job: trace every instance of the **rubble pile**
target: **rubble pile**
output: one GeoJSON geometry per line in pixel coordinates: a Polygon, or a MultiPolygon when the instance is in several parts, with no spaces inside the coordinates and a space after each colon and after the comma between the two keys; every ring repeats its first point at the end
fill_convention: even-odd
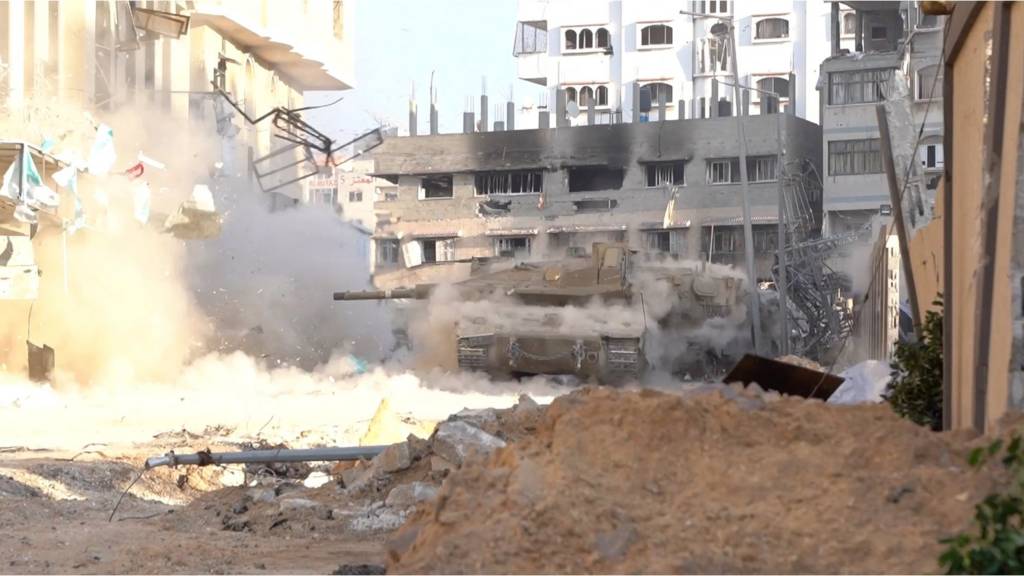
{"type": "Polygon", "coordinates": [[[403,524],[419,504],[435,499],[446,476],[465,462],[488,454],[535,432],[543,411],[529,396],[522,396],[516,405],[507,409],[462,410],[438,425],[428,440],[410,434],[406,441],[393,444],[372,460],[340,463],[325,471],[288,464],[286,468],[249,468],[250,478],[256,473],[253,485],[227,489],[198,499],[183,514],[204,517],[209,524],[211,513],[225,530],[240,532],[313,532],[372,537],[392,532],[403,524]]]}
{"type": "MultiPolygon", "coordinates": [[[[837,406],[750,389],[701,388],[683,395],[589,387],[557,399],[542,412],[535,431],[486,456],[465,457],[463,466],[449,475],[434,498],[421,505],[388,542],[389,573],[548,573],[552,572],[677,573],[830,573],[935,572],[941,539],[968,527],[976,504],[1000,481],[995,471],[975,472],[965,465],[966,454],[977,440],[954,434],[936,434],[895,416],[887,405],[837,406]]],[[[495,415],[501,432],[501,412],[444,423],[433,438],[433,457],[443,457],[443,431],[477,437],[495,415]]],[[[426,466],[424,459],[389,478],[401,478],[426,466]]],[[[405,488],[401,494],[413,502],[417,488],[405,488]]]]}

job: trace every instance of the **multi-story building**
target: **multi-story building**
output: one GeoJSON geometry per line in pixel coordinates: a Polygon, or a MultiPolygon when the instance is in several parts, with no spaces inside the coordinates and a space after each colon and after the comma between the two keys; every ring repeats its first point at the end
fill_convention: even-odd
{"type": "Polygon", "coordinates": [[[817,123],[819,108],[816,87],[819,63],[829,55],[828,3],[818,1],[765,0],[741,2],[718,0],[681,0],[654,2],[643,0],[519,0],[515,48],[519,78],[544,87],[534,107],[527,107],[517,120],[518,127],[537,127],[537,107],[555,112],[559,88],[565,92],[564,98],[586,109],[586,102],[595,103],[598,120],[607,123],[660,118],[659,102],[664,102],[667,119],[700,118],[731,115],[733,97],[733,64],[737,65],[740,84],[761,90],[745,92],[741,104],[754,115],[779,105],[764,98],[765,92],[780,94],[782,108],[817,123]],[[735,24],[735,45],[739,58],[733,63],[732,46],[725,31],[730,24],[735,24]]]}
{"type": "MultiPolygon", "coordinates": [[[[374,282],[382,287],[453,278],[449,267],[420,264],[461,261],[477,257],[512,256],[523,259],[559,258],[588,252],[595,241],[627,242],[638,250],[683,259],[700,259],[743,266],[743,236],[737,119],[720,118],[585,126],[562,129],[539,129],[389,138],[374,153],[375,175],[397,186],[393,195],[380,197],[375,204],[378,218],[373,241],[374,282]]],[[[784,143],[781,159],[789,171],[794,166],[817,165],[820,161],[820,128],[789,113],[743,117],[747,146],[747,168],[758,277],[767,279],[776,244],[779,189],[779,137],[784,143]]],[[[820,191],[812,191],[811,205],[820,211],[820,191]]]]}
{"type": "MultiPolygon", "coordinates": [[[[841,28],[843,37],[832,45],[833,55],[822,63],[819,85],[822,93],[821,123],[823,136],[824,224],[826,232],[841,232],[863,227],[870,221],[888,219],[892,203],[881,157],[880,134],[876,106],[887,101],[898,106],[910,125],[893,131],[893,139],[913,139],[902,146],[914,146],[920,128],[921,136],[908,186],[920,188],[919,195],[931,204],[943,169],[941,56],[943,16],[925,15],[913,1],[833,3],[833,27],[841,28]]],[[[901,141],[894,141],[894,151],[899,154],[901,141]]],[[[898,174],[902,187],[905,170],[898,174]]]]}
{"type": "Polygon", "coordinates": [[[346,162],[338,166],[331,166],[323,173],[305,180],[303,199],[306,203],[326,205],[335,209],[343,218],[367,230],[372,230],[375,225],[374,201],[379,199],[392,188],[388,182],[373,177],[374,162],[371,155],[346,162]]]}
{"type": "MultiPolygon", "coordinates": [[[[253,118],[277,106],[294,108],[302,105],[304,90],[345,90],[353,85],[351,18],[353,6],[340,0],[310,0],[300,3],[265,0],[222,0],[117,2],[108,0],[62,2],[6,0],[0,3],[0,58],[5,72],[0,77],[0,91],[10,114],[30,103],[52,98],[90,110],[114,110],[139,100],[155,106],[185,126],[189,120],[215,132],[217,125],[213,102],[219,97],[210,86],[214,80],[253,118]]],[[[278,145],[268,123],[249,124],[236,117],[234,123],[240,130],[224,148],[225,164],[236,172],[244,172],[250,158],[261,157],[278,145]]]]}

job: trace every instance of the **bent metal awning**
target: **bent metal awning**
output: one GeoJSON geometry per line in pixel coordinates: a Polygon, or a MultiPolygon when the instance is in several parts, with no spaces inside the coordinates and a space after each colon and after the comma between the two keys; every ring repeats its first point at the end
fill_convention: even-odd
{"type": "MultiPolygon", "coordinates": [[[[324,62],[315,59],[301,52],[293,45],[275,40],[264,30],[257,29],[254,25],[240,21],[233,15],[224,14],[213,9],[192,13],[191,26],[208,26],[236,46],[239,50],[252,54],[261,65],[276,72],[289,83],[304,90],[342,90],[351,89],[350,85],[326,68],[324,62]]],[[[323,51],[328,51],[330,47],[324,47],[323,51]]]]}
{"type": "Polygon", "coordinates": [[[494,229],[485,231],[485,236],[498,237],[505,237],[528,236],[536,235],[539,231],[535,228],[513,228],[509,229],[494,229]]]}

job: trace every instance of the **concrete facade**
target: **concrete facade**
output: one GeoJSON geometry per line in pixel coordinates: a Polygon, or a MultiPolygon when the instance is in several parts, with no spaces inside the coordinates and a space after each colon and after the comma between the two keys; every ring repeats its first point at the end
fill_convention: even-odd
{"type": "MultiPolygon", "coordinates": [[[[426,263],[508,255],[524,259],[558,258],[589,251],[594,241],[623,241],[644,252],[742,265],[743,245],[736,119],[723,118],[563,128],[391,138],[375,151],[376,175],[398,185],[396,197],[375,202],[378,219],[374,234],[375,282],[384,287],[409,275],[403,271],[426,263]]],[[[790,115],[776,114],[744,117],[749,163],[763,162],[775,167],[779,129],[785,144],[784,164],[801,161],[819,164],[821,138],[818,126],[790,115]]],[[[775,245],[779,183],[769,172],[758,178],[753,168],[748,176],[759,277],[767,277],[775,245]]],[[[811,199],[820,211],[820,197],[811,199]]]]}
{"type": "MultiPolygon", "coordinates": [[[[732,102],[732,88],[714,81],[734,82],[728,55],[712,63],[726,43],[715,38],[711,28],[729,18],[736,24],[739,80],[742,85],[789,90],[792,79],[792,93],[785,96],[781,105],[807,121],[818,122],[818,94],[815,88],[820,62],[830,54],[829,3],[820,1],[765,0],[756,2],[609,0],[519,0],[516,46],[518,77],[543,87],[531,104],[522,108],[516,125],[537,128],[538,110],[555,111],[556,89],[576,90],[576,101],[585,108],[579,93],[585,87],[608,92],[597,104],[597,122],[635,122],[634,101],[641,86],[661,85],[670,89],[665,112],[667,119],[714,117],[720,114],[711,104],[716,97],[732,102]]],[[[749,93],[749,113],[758,114],[762,108],[760,92],[749,93]]],[[[660,118],[658,108],[642,115],[660,118]]],[[[585,123],[585,113],[571,123],[585,123]]],[[[657,108],[658,94],[654,94],[653,105],[657,108]]]]}
{"type": "Polygon", "coordinates": [[[372,177],[375,162],[369,156],[346,162],[338,166],[331,166],[328,172],[303,181],[303,201],[310,204],[328,205],[335,209],[340,216],[366,230],[372,230],[376,221],[374,202],[385,199],[396,188],[386,181],[372,177]]]}

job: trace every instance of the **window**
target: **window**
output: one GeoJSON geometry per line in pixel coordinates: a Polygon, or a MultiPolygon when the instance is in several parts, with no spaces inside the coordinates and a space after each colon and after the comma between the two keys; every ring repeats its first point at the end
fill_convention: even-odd
{"type": "Polygon", "coordinates": [[[656,187],[668,185],[685,185],[685,161],[675,162],[651,163],[646,165],[646,187],[656,187]]]}
{"type": "Polygon", "coordinates": [[[438,176],[426,176],[422,177],[419,192],[419,199],[449,198],[453,198],[453,179],[451,175],[440,175],[438,176]]]}
{"type": "Polygon", "coordinates": [[[543,171],[515,171],[513,172],[496,172],[480,173],[475,175],[475,192],[478,196],[494,194],[526,194],[541,193],[543,189],[543,171]]]}
{"type": "Polygon", "coordinates": [[[920,163],[922,168],[928,171],[942,170],[944,167],[944,160],[943,145],[940,143],[923,144],[918,151],[920,163]]]}
{"type": "Polygon", "coordinates": [[[828,165],[829,175],[882,174],[882,165],[879,139],[845,140],[828,142],[828,165]]]}
{"type": "Polygon", "coordinates": [[[785,39],[789,37],[789,25],[788,20],[781,18],[766,18],[757,22],[756,27],[755,40],[785,39]]]}
{"type": "Polygon", "coordinates": [[[596,90],[596,106],[608,106],[608,88],[605,86],[598,86],[596,90]]]}
{"type": "Polygon", "coordinates": [[[652,83],[644,86],[641,88],[646,88],[650,94],[652,106],[657,106],[662,101],[661,98],[664,97],[664,101],[668,104],[673,103],[673,87],[666,83],[652,83]]]}
{"type": "Polygon", "coordinates": [[[398,200],[398,192],[396,187],[378,187],[375,191],[375,196],[378,201],[383,201],[385,202],[398,200]]]}
{"type": "Polygon", "coordinates": [[[507,237],[505,238],[499,238],[495,239],[495,255],[502,257],[520,257],[529,256],[531,248],[531,237],[507,237]]]}
{"type": "Polygon", "coordinates": [[[598,48],[611,48],[610,39],[610,35],[608,31],[604,28],[599,28],[596,33],[597,45],[598,48]]]}
{"type": "Polygon", "coordinates": [[[594,44],[594,35],[592,31],[588,29],[584,29],[579,32],[578,39],[578,49],[589,49],[593,48],[594,44]]]}
{"type": "Polygon", "coordinates": [[[885,40],[887,37],[887,28],[884,26],[871,26],[870,35],[871,40],[885,40]]]}
{"type": "Polygon", "coordinates": [[[761,113],[779,113],[778,106],[781,102],[788,101],[789,96],[790,84],[788,78],[774,77],[768,77],[757,80],[756,87],[760,90],[777,94],[779,97],[779,101],[775,102],[766,94],[759,92],[754,92],[755,97],[761,105],[761,113]]]}
{"type": "Polygon", "coordinates": [[[362,202],[363,198],[363,194],[362,191],[350,191],[348,197],[349,195],[349,202],[362,202]]]}
{"type": "Polygon", "coordinates": [[[399,240],[395,239],[380,239],[376,241],[376,262],[379,264],[398,264],[399,240]]]}
{"type": "Polygon", "coordinates": [[[623,168],[614,168],[607,166],[583,166],[569,168],[569,192],[577,192],[598,191],[622,188],[624,173],[623,168]]]}
{"type": "Polygon", "coordinates": [[[713,159],[707,161],[707,174],[706,176],[708,184],[729,184],[739,182],[739,158],[727,158],[725,159],[713,159]]]}
{"type": "Polygon", "coordinates": [[[612,199],[590,199],[586,200],[573,201],[574,208],[578,212],[607,212],[617,207],[619,201],[612,199]]]}
{"type": "Polygon", "coordinates": [[[702,229],[702,251],[706,254],[733,254],[743,251],[742,230],[740,227],[730,226],[709,226],[702,229]]]}
{"type": "Polygon", "coordinates": [[[441,262],[454,260],[454,248],[455,238],[444,238],[442,239],[426,239],[419,241],[422,252],[422,262],[427,263],[441,262]]]}
{"type": "Polygon", "coordinates": [[[579,103],[582,108],[584,108],[594,103],[594,93],[593,89],[589,86],[585,86],[580,89],[579,94],[579,103]]]}
{"type": "Polygon", "coordinates": [[[641,29],[641,46],[673,45],[673,30],[671,26],[660,24],[647,25],[641,29]]]}
{"type": "Polygon", "coordinates": [[[724,0],[712,0],[708,1],[702,0],[699,3],[699,8],[698,12],[706,14],[724,14],[728,12],[728,2],[724,0]]]}
{"type": "Polygon", "coordinates": [[[547,37],[546,22],[540,21],[538,22],[518,22],[517,27],[513,55],[517,56],[525,54],[530,54],[545,53],[547,50],[547,37]]]}
{"type": "Polygon", "coordinates": [[[776,167],[777,169],[777,156],[753,156],[747,158],[747,174],[749,182],[773,182],[777,180],[776,167]]]}
{"type": "Polygon", "coordinates": [[[575,30],[567,30],[565,33],[565,50],[577,50],[577,34],[575,30]]]}
{"type": "Polygon", "coordinates": [[[931,65],[920,69],[917,74],[917,89],[916,91],[918,100],[929,100],[933,98],[938,99],[942,97],[942,92],[943,72],[939,65],[931,65]]]}
{"type": "Polygon", "coordinates": [[[842,105],[880,102],[886,98],[893,71],[889,69],[836,72],[829,73],[829,105],[842,105]]]}
{"type": "Polygon", "coordinates": [[[842,35],[853,37],[856,33],[856,25],[857,17],[855,12],[848,12],[843,15],[842,26],[842,35]]]}
{"type": "Polygon", "coordinates": [[[919,7],[917,12],[918,16],[917,28],[924,29],[929,29],[941,27],[943,23],[942,17],[937,15],[927,14],[919,7]]]}
{"type": "Polygon", "coordinates": [[[778,248],[778,231],[776,226],[765,226],[753,226],[753,235],[754,249],[755,253],[775,252],[778,248]]]}
{"type": "Polygon", "coordinates": [[[577,102],[578,98],[577,96],[577,92],[576,88],[572,87],[568,87],[565,91],[566,97],[566,103],[571,102],[577,102]]]}
{"type": "Polygon", "coordinates": [[[647,250],[654,252],[669,253],[671,248],[671,232],[667,230],[662,231],[657,231],[647,232],[645,235],[646,246],[647,250]]]}

